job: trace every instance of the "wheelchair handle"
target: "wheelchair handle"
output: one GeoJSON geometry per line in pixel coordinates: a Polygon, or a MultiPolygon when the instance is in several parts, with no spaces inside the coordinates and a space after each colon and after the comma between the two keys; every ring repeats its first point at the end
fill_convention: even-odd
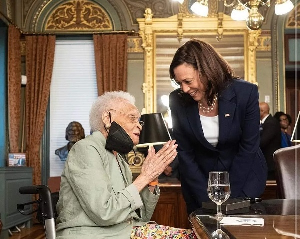
{"type": "Polygon", "coordinates": [[[22,194],[37,194],[39,193],[39,189],[38,186],[24,186],[19,188],[19,193],[22,194]]]}
{"type": "Polygon", "coordinates": [[[54,218],[54,214],[52,210],[52,202],[50,189],[45,185],[38,185],[36,186],[28,186],[20,187],[19,189],[19,193],[22,194],[39,194],[41,203],[40,205],[42,208],[43,209],[44,213],[43,217],[46,219],[50,219],[54,218]],[[51,206],[46,206],[49,205],[51,206]]]}

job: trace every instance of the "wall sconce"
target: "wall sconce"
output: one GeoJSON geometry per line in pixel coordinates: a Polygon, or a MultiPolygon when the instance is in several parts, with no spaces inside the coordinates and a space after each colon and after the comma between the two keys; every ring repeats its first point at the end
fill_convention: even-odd
{"type": "MultiPolygon", "coordinates": [[[[257,30],[261,28],[263,23],[264,18],[259,11],[259,7],[265,6],[270,7],[270,0],[232,0],[234,1],[226,0],[219,0],[223,2],[225,7],[232,7],[231,18],[234,20],[240,21],[241,20],[246,20],[247,27],[251,30],[257,30]]],[[[293,3],[289,0],[275,0],[275,15],[282,15],[287,13],[291,11],[294,7],[293,3]]],[[[191,11],[197,15],[206,17],[208,14],[208,0],[196,0],[191,6],[191,11]]],[[[181,0],[172,0],[177,1],[181,3],[184,2],[181,0]]]]}

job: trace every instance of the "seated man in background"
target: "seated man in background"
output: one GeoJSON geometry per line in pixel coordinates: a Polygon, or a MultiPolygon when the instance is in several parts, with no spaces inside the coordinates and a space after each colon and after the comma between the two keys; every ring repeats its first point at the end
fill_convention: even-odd
{"type": "Polygon", "coordinates": [[[274,180],[275,180],[275,167],[273,157],[273,153],[278,149],[281,147],[281,131],[279,122],[269,113],[270,109],[268,104],[264,102],[260,102],[259,104],[260,112],[261,128],[262,128],[260,132],[260,147],[266,159],[268,168],[268,175],[267,179],[274,180]]]}
{"type": "Polygon", "coordinates": [[[128,154],[139,141],[140,132],[143,124],[140,120],[140,114],[134,103],[134,97],[127,92],[117,91],[105,93],[97,98],[90,111],[90,123],[92,134],[81,140],[72,147],[69,153],[61,179],[59,199],[57,206],[58,215],[57,222],[57,239],[80,239],[135,238],[197,238],[192,230],[174,228],[153,223],[149,223],[160,195],[160,191],[156,181],[158,177],[177,155],[175,140],[169,141],[156,153],[153,147],[149,147],[148,154],[143,163],[140,175],[133,181],[132,173],[125,159],[124,155],[128,154]]]}
{"type": "Polygon", "coordinates": [[[55,154],[58,155],[61,160],[61,161],[65,161],[67,159],[68,153],[73,145],[80,140],[84,138],[85,138],[85,134],[84,130],[82,126],[79,122],[75,121],[73,121],[69,123],[66,129],[65,136],[66,140],[70,141],[64,146],[60,148],[55,150],[55,154]]]}

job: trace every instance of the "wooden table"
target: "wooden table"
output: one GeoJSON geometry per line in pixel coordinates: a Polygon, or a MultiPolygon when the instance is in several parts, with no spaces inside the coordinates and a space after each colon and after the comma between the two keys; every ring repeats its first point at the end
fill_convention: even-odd
{"type": "MultiPolygon", "coordinates": [[[[166,178],[164,179],[159,179],[159,185],[161,193],[159,200],[151,220],[155,221],[159,224],[171,226],[181,228],[192,228],[188,219],[188,215],[186,211],[186,207],[181,190],[181,184],[179,180],[175,178],[166,178]]],[[[266,184],[266,188],[265,192],[262,196],[262,199],[276,199],[276,187],[277,189],[276,181],[272,181],[268,180],[266,184]]]]}
{"type": "MultiPolygon", "coordinates": [[[[225,215],[229,216],[247,217],[264,218],[264,226],[236,226],[231,225],[221,226],[221,229],[232,239],[248,238],[251,239],[277,239],[300,238],[300,200],[283,200],[277,199],[275,200],[266,200],[262,202],[251,205],[249,212],[242,215],[225,215]]],[[[193,228],[198,237],[202,239],[210,239],[213,231],[217,229],[217,221],[210,215],[204,215],[202,208],[201,210],[197,210],[190,215],[190,220],[193,226],[193,228]]]]}
{"type": "Polygon", "coordinates": [[[156,206],[155,210],[151,219],[159,224],[181,228],[191,228],[188,218],[188,214],[187,214],[185,202],[182,195],[181,190],[181,184],[177,179],[173,178],[169,178],[168,180],[159,180],[160,196],[159,200],[156,206]]]}

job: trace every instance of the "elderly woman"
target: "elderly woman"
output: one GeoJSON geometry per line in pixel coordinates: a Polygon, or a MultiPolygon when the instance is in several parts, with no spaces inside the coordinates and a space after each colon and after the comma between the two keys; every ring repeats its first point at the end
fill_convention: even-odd
{"type": "Polygon", "coordinates": [[[140,175],[132,182],[132,174],[129,167],[125,161],[123,155],[129,152],[138,142],[143,123],[139,121],[140,113],[134,105],[134,98],[129,93],[118,91],[120,92],[108,92],[98,98],[90,110],[90,125],[93,133],[75,144],[70,151],[61,177],[60,194],[57,206],[58,213],[57,226],[57,238],[61,239],[92,238],[151,238],[155,237],[174,238],[196,238],[191,230],[179,229],[158,225],[154,223],[148,223],[151,218],[160,194],[159,188],[155,183],[158,177],[173,160],[177,154],[175,141],[169,141],[156,154],[153,146],[149,148],[148,154],[143,164],[140,175]]]}

